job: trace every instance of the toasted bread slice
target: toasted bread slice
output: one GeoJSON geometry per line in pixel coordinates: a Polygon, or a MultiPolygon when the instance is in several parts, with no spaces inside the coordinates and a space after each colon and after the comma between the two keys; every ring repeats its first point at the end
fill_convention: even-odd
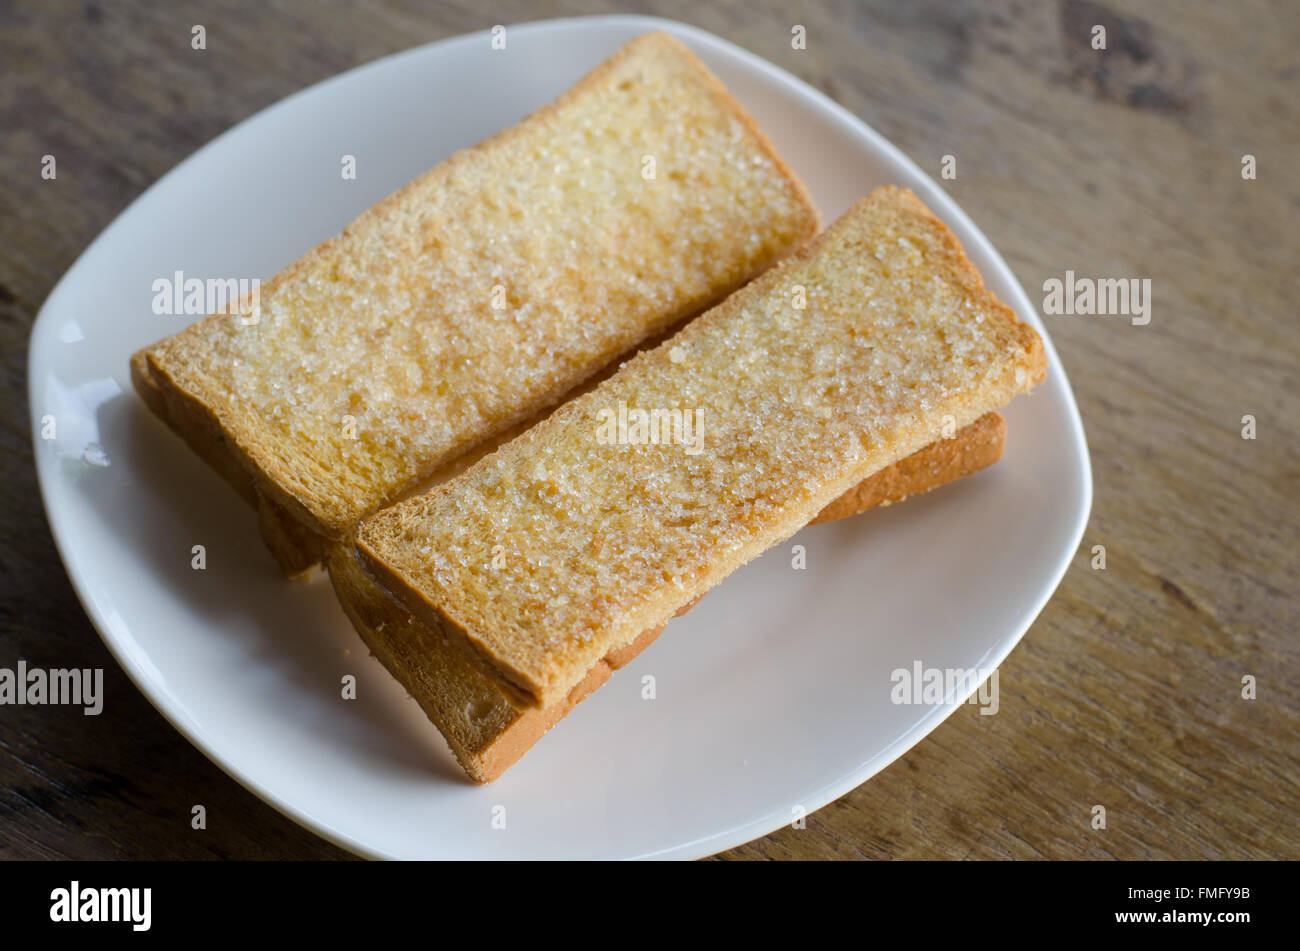
{"type": "Polygon", "coordinates": [[[313,560],[324,540],[341,538],[365,514],[380,508],[475,444],[537,414],[636,344],[719,300],[804,242],[818,226],[806,192],[747,115],[693,55],[667,34],[648,34],[628,44],[554,103],[474,148],[460,152],[382,201],[265,284],[236,314],[215,314],[135,355],[131,373],[147,402],[205,458],[256,504],[273,549],[291,571],[313,560]]]}
{"type": "Polygon", "coordinates": [[[742,564],[795,532],[861,480],[1031,389],[1047,372],[1042,341],[987,289],[952,234],[910,191],[882,187],[863,200],[813,242],[654,349],[634,357],[618,373],[452,480],[362,520],[356,542],[366,570],[403,601],[418,620],[474,653],[534,706],[546,707],[564,700],[600,659],[661,624],[742,564]],[[678,440],[653,440],[648,426],[623,428],[632,408],[646,414],[679,412],[678,440]],[[686,432],[687,412],[692,413],[700,443],[686,432]]]}
{"type": "MultiPolygon", "coordinates": [[[[346,543],[329,547],[326,563],[339,601],[368,647],[416,701],[442,733],[460,765],[474,782],[492,782],[515,763],[558,721],[656,638],[663,626],[643,632],[632,643],[601,658],[562,702],[543,709],[518,704],[499,678],[468,653],[447,642],[442,633],[418,622],[404,606],[369,578],[346,543]]],[[[1005,423],[999,414],[991,413],[953,434],[870,476],[831,503],[814,521],[819,522],[842,518],[921,493],[990,465],[1000,457],[1005,439],[1005,423]]]]}

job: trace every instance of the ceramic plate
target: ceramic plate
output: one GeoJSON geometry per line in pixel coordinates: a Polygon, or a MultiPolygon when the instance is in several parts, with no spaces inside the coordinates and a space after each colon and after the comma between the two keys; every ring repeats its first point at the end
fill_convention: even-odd
{"type": "Polygon", "coordinates": [[[1048,382],[1009,408],[1007,453],[997,466],[934,493],[850,520],[813,527],[730,577],[490,787],[466,782],[436,731],[360,643],[321,577],[302,585],[283,581],[261,544],[251,509],[143,407],[129,385],[128,356],[194,318],[155,315],[153,281],[174,275],[268,277],[382,197],[453,152],[515,122],[560,93],[627,40],[652,29],[668,29],[694,49],[757,120],[810,189],[827,222],[878,184],[908,185],[953,229],[995,293],[1047,337],[1037,313],[996,250],[950,198],[879,134],[801,81],[716,36],[674,22],[618,15],[509,26],[505,51],[482,32],[399,53],[318,84],[257,114],[198,151],[141,196],[89,247],[51,294],[34,325],[30,349],[30,399],[40,484],[58,548],[86,611],[131,679],[187,738],[237,780],[292,818],[346,848],[373,858],[698,857],[759,837],[850,791],[918,742],[965,700],[970,686],[947,691],[939,703],[895,703],[895,669],[993,669],[1015,645],[1056,588],[1081,538],[1092,496],[1087,450],[1074,398],[1050,340],[1048,382]],[[358,699],[341,699],[345,674],[357,676],[358,699]],[[356,158],[356,180],[340,176],[343,155],[356,158]],[[792,567],[792,545],[805,546],[806,570],[792,567]],[[206,549],[206,569],[191,566],[194,545],[206,549]],[[645,676],[654,676],[655,699],[642,699],[645,676]]]}

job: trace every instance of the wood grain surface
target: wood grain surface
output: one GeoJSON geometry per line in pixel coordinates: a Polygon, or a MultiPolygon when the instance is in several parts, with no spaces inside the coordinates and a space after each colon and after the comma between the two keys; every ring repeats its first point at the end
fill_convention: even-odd
{"type": "MultiPolygon", "coordinates": [[[[1292,2],[1016,2],[661,2],[628,8],[684,20],[727,37],[817,86],[894,142],[938,180],[944,155],[955,157],[957,178],[942,183],[999,248],[1034,299],[1069,269],[1081,276],[1150,278],[1151,321],[1046,317],[1083,412],[1097,491],[1086,538],[1058,592],[1000,671],[1000,713],[984,717],[968,705],[883,773],[806,821],[724,854],[723,858],[1299,858],[1300,682],[1296,589],[1300,475],[1297,304],[1300,299],[1300,6],[1292,2]],[[807,49],[791,49],[792,25],[806,26],[807,49]],[[1089,45],[1096,24],[1107,27],[1107,50],[1089,45]],[[1242,677],[1257,677],[1257,699],[1242,699],[1242,677]],[[1106,569],[1091,568],[1093,545],[1106,546],[1106,569]],[[1256,156],[1257,179],[1242,178],[1245,154],[1256,156]],[[1245,414],[1256,417],[1257,439],[1242,439],[1245,414]],[[1107,809],[1106,829],[1093,829],[1093,805],[1107,809]]],[[[608,4],[493,2],[224,3],[218,5],[0,2],[0,331],[4,341],[0,377],[0,665],[104,667],[109,704],[97,719],[72,708],[0,707],[0,858],[346,858],[256,799],[191,747],[130,684],[83,615],[49,534],[34,475],[26,395],[26,340],[39,305],[86,245],[145,188],[210,138],[291,92],[395,50],[501,23],[621,9],[608,4]],[[190,805],[207,804],[208,830],[190,831],[190,805]],[[190,27],[205,24],[208,50],[190,50],[190,27]],[[41,180],[40,160],[57,155],[57,181],[41,180]]]]}

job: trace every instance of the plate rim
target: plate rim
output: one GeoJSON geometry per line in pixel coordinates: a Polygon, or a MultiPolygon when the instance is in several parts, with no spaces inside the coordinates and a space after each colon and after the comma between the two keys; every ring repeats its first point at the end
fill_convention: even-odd
{"type": "MultiPolygon", "coordinates": [[[[474,42],[491,36],[491,27],[424,43],[354,66],[289,94],[239,121],[186,156],[137,196],[96,235],[54,285],[33,320],[28,347],[28,401],[38,488],[57,552],[83,611],[124,673],[163,718],[212,763],[254,795],[312,833],[359,857],[379,859],[394,858],[279,795],[255,776],[236,769],[212,748],[201,726],[192,720],[184,705],[136,663],[127,647],[135,642],[129,630],[118,631],[112,619],[98,609],[90,580],[71,543],[77,533],[68,526],[69,509],[51,504],[51,489],[56,477],[40,447],[37,389],[46,379],[36,373],[50,344],[51,330],[43,329],[70,279],[84,261],[149,194],[227,138],[262,122],[298,97],[324,89],[355,74],[404,58],[425,55],[440,47],[474,42]]],[[[1019,643],[1055,593],[1076,554],[1091,515],[1093,483],[1090,455],[1077,400],[1053,343],[1021,283],[996,247],[966,214],[962,207],[907,155],[864,120],[799,77],[728,39],[693,25],[662,17],[634,13],[565,17],[509,24],[509,30],[535,32],[581,28],[597,25],[665,30],[697,47],[710,47],[820,108],[845,129],[914,174],[918,196],[951,227],[975,241],[1016,291],[1008,303],[1022,320],[1029,313],[1042,338],[1051,376],[1059,382],[1068,424],[1068,440],[1079,462],[1079,500],[1068,546],[1064,546],[1035,599],[1020,614],[1003,646],[989,655],[983,670],[996,670],[1019,643]]],[[[935,730],[983,684],[982,679],[963,694],[931,708],[924,717],[877,754],[800,800],[809,814],[842,797],[883,770],[935,730]]],[[[709,856],[767,835],[787,824],[788,816],[769,813],[706,836],[633,856],[642,859],[691,859],[709,856]]]]}

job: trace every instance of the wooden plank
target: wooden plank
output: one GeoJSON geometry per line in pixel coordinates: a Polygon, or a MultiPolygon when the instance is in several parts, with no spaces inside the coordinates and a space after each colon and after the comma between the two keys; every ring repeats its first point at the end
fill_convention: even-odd
{"type": "MultiPolygon", "coordinates": [[[[804,78],[864,118],[938,179],[943,155],[954,155],[958,178],[943,183],[1001,250],[1034,299],[1049,277],[1149,277],[1153,290],[1151,323],[1049,316],[1049,327],[1081,404],[1097,481],[1093,520],[1062,588],[1000,671],[1000,713],[983,717],[967,706],[880,776],[792,828],[726,853],[722,858],[1300,858],[1293,801],[1300,776],[1300,676],[1297,661],[1296,540],[1300,535],[1296,313],[1300,201],[1295,8],[1284,0],[1195,5],[1168,0],[1129,4],[1013,2],[711,5],[664,0],[640,6],[720,33],[804,78]],[[1090,48],[1092,25],[1107,26],[1108,50],[1090,48]],[[1256,155],[1259,180],[1241,179],[1243,154],[1256,155]],[[1240,698],[1244,674],[1258,677],[1258,700],[1240,698]],[[1241,439],[1242,415],[1257,417],[1258,439],[1241,439]],[[807,50],[790,48],[793,24],[806,26],[807,50]],[[1107,569],[1090,569],[1090,549],[1106,546],[1107,569]],[[1092,805],[1107,807],[1107,829],[1091,828],[1092,805]]],[[[578,2],[497,2],[487,16],[474,5],[368,0],[366,4],[253,3],[206,12],[200,4],[5,4],[0,49],[7,79],[0,91],[0,392],[5,410],[0,428],[0,665],[104,666],[111,703],[94,722],[77,711],[3,707],[0,720],[0,858],[344,858],[244,791],[186,743],[129,684],[84,618],[61,567],[39,503],[26,420],[26,340],[37,308],[78,253],[141,191],[199,146],[256,110],[338,71],[413,45],[500,23],[585,12],[578,2]],[[188,828],[193,803],[208,807],[208,830],[188,828]],[[58,180],[40,179],[40,156],[57,155],[58,180]],[[207,51],[190,49],[190,26],[207,26],[207,51]]]]}

